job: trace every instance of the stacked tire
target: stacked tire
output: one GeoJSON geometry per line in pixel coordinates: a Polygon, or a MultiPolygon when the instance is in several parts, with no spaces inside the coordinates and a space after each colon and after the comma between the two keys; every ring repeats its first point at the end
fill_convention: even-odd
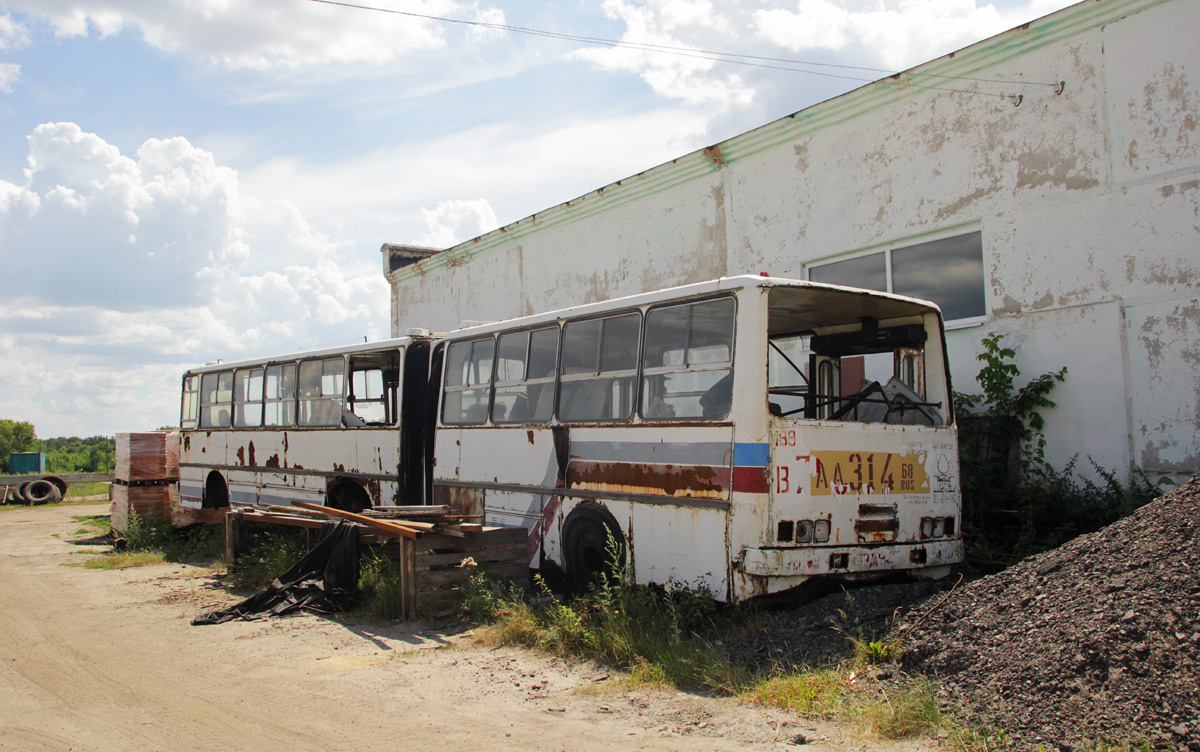
{"type": "Polygon", "coordinates": [[[21,503],[31,505],[40,505],[60,501],[65,494],[66,484],[57,478],[44,478],[21,482],[16,486],[15,493],[10,499],[10,503],[21,503]]]}

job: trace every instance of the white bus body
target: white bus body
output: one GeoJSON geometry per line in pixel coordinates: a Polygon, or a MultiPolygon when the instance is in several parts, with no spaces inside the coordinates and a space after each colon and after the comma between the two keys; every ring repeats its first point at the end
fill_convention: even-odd
{"type": "Polygon", "coordinates": [[[940,312],[934,304],[903,297],[784,279],[744,275],[452,332],[438,346],[431,362],[443,372],[435,448],[434,499],[466,514],[484,514],[489,525],[520,526],[528,530],[532,569],[558,568],[582,586],[603,568],[610,537],[636,583],[699,585],[720,600],[739,601],[789,590],[814,577],[868,578],[899,571],[936,578],[962,559],[960,496],[956,435],[940,312]]]}
{"type": "Polygon", "coordinates": [[[286,505],[298,500],[356,511],[372,506],[427,502],[428,447],[431,441],[424,401],[428,388],[428,340],[406,337],[386,341],[306,352],[265,359],[213,364],[190,370],[184,375],[180,446],[180,505],[187,508],[286,505]]]}

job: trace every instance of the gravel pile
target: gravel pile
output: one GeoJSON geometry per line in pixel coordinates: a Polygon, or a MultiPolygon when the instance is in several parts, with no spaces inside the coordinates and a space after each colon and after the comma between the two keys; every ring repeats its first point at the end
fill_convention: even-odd
{"type": "MultiPolygon", "coordinates": [[[[1159,747],[1200,752],[1200,481],[1200,476],[1106,528],[1029,559],[999,573],[958,587],[946,601],[908,634],[903,659],[905,669],[936,675],[952,703],[960,704],[970,720],[1006,730],[1016,749],[1076,749],[1101,740],[1146,740],[1159,747]]],[[[926,609],[916,605],[908,614],[919,615],[926,609]]]]}

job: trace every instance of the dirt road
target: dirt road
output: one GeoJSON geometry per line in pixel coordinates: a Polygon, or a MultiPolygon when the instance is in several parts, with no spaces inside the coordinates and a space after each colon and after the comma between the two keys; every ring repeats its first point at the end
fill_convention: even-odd
{"type": "Polygon", "coordinates": [[[174,564],[124,570],[92,570],[71,566],[97,550],[74,517],[105,513],[106,506],[65,506],[0,510],[0,750],[26,752],[45,750],[215,752],[226,750],[489,750],[794,750],[798,734],[808,741],[804,749],[866,749],[872,746],[831,737],[836,731],[803,718],[752,705],[673,692],[623,690],[616,672],[518,650],[477,648],[469,636],[407,631],[400,626],[342,622],[308,615],[292,619],[192,627],[191,617],[231,600],[203,569],[174,564]]]}

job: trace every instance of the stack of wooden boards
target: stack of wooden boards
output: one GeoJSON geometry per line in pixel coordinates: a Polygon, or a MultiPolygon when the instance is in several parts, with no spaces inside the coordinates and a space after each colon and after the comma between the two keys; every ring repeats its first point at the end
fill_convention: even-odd
{"type": "Polygon", "coordinates": [[[470,518],[452,514],[447,506],[377,507],[358,514],[300,502],[293,502],[293,506],[271,506],[264,510],[247,508],[233,510],[226,518],[227,561],[231,562],[248,546],[252,534],[251,525],[274,524],[314,529],[336,516],[359,523],[364,541],[398,563],[404,597],[403,618],[411,619],[438,614],[450,603],[472,575],[481,570],[491,579],[505,579],[524,584],[528,576],[528,532],[521,528],[486,527],[470,518]]]}
{"type": "Polygon", "coordinates": [[[112,507],[110,524],[117,531],[125,532],[134,513],[141,519],[169,517],[171,508],[177,506],[179,467],[179,434],[174,430],[132,433],[118,433],[116,437],[114,479],[111,487],[112,507]]]}

